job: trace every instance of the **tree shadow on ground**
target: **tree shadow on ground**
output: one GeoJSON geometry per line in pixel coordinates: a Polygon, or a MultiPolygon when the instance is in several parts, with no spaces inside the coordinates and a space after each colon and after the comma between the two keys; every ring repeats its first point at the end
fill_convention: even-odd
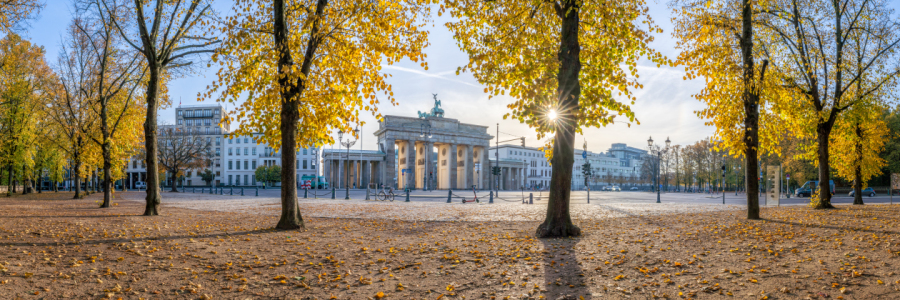
{"type": "Polygon", "coordinates": [[[188,239],[197,239],[219,237],[227,237],[242,236],[251,234],[274,233],[287,232],[282,230],[268,229],[261,229],[257,230],[212,233],[196,235],[158,236],[150,236],[135,238],[98,239],[96,240],[72,241],[32,242],[6,242],[0,243],[0,247],[7,246],[54,246],[85,245],[108,244],[131,242],[139,242],[151,240],[154,241],[162,241],[188,239]]]}
{"type": "Polygon", "coordinates": [[[575,238],[539,239],[543,245],[544,249],[547,253],[543,256],[544,280],[542,288],[546,288],[547,292],[544,293],[545,299],[555,300],[562,299],[592,299],[592,293],[587,278],[574,249],[573,249],[582,239],[580,236],[575,238]]]}

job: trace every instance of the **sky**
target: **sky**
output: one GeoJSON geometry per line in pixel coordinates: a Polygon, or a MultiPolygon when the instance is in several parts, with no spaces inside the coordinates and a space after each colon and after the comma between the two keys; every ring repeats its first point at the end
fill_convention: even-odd
{"type": "MultiPolygon", "coordinates": [[[[378,110],[386,115],[417,116],[417,111],[429,111],[433,106],[433,94],[438,94],[447,118],[457,119],[461,122],[489,126],[488,133],[494,136],[499,122],[500,140],[507,140],[525,136],[526,146],[537,147],[544,144],[536,138],[536,133],[526,125],[514,120],[503,120],[502,116],[509,110],[505,106],[513,100],[508,97],[495,97],[489,100],[484,88],[469,74],[455,75],[457,68],[467,63],[469,59],[457,46],[450,32],[442,25],[450,20],[446,13],[444,17],[434,17],[434,27],[429,28],[429,47],[425,49],[429,70],[425,70],[416,63],[406,62],[384,67],[383,71],[393,76],[387,82],[392,85],[399,106],[381,105],[378,110]]],[[[607,151],[612,143],[623,143],[646,150],[648,138],[652,136],[657,143],[670,138],[673,144],[691,144],[712,135],[715,128],[703,124],[694,112],[704,108],[703,104],[690,96],[702,90],[702,81],[683,81],[683,68],[659,67],[647,64],[639,67],[640,82],[645,88],[633,92],[637,99],[632,108],[641,124],[630,126],[620,123],[600,128],[584,128],[584,135],[576,136],[576,148],[581,149],[583,140],[587,142],[589,151],[607,151]]],[[[66,0],[47,0],[45,7],[22,35],[44,48],[50,65],[55,64],[66,28],[72,18],[71,2],[66,0]]],[[[216,104],[214,99],[197,102],[197,94],[215,79],[215,69],[200,69],[195,74],[170,81],[169,94],[176,107],[180,100],[183,105],[216,104]]],[[[663,1],[648,2],[650,15],[664,33],[657,33],[651,47],[673,60],[679,52],[672,37],[671,11],[663,1]]],[[[377,149],[375,133],[378,125],[374,116],[362,114],[364,120],[362,143],[364,149],[377,149]]],[[[174,123],[174,108],[170,107],[159,111],[159,120],[164,123],[174,123]]],[[[220,11],[228,10],[223,1],[218,1],[215,8],[220,11]]]]}

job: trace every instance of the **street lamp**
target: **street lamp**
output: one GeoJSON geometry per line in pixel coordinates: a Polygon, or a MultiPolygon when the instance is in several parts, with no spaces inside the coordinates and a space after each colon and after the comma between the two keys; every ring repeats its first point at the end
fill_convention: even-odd
{"type": "MultiPolygon", "coordinates": [[[[424,191],[428,191],[428,187],[430,180],[430,176],[428,172],[428,167],[430,164],[430,156],[432,149],[424,149],[426,150],[425,154],[425,158],[422,159],[425,160],[424,168],[423,181],[424,191]]],[[[420,124],[420,138],[427,139],[425,140],[432,138],[432,128],[430,124],[420,124]]],[[[422,145],[427,147],[427,142],[422,145]]]]}
{"type": "Polygon", "coordinates": [[[657,190],[657,203],[661,203],[660,198],[660,189],[659,185],[660,181],[660,173],[661,155],[668,151],[671,142],[668,137],[665,142],[666,146],[663,150],[658,145],[656,150],[653,149],[653,141],[652,136],[648,140],[648,148],[650,149],[651,153],[655,151],[657,156],[656,188],[657,190]]]}
{"type": "MultiPolygon", "coordinates": [[[[350,159],[349,153],[350,147],[355,144],[356,140],[351,140],[353,137],[353,135],[348,135],[348,138],[345,140],[341,139],[344,132],[339,130],[338,135],[339,133],[339,139],[338,139],[341,144],[347,148],[348,171],[345,176],[346,176],[345,187],[345,200],[349,200],[349,182],[350,184],[349,177],[349,157],[350,159]]],[[[358,134],[360,130],[355,129],[353,134],[358,134]]]]}

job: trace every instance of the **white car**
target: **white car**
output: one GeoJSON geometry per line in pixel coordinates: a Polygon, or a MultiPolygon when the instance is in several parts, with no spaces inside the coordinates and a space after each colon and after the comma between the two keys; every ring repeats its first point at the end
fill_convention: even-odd
{"type": "Polygon", "coordinates": [[[620,187],[616,186],[613,186],[610,190],[612,191],[619,192],[621,191],[620,187]]]}
{"type": "Polygon", "coordinates": [[[141,181],[136,181],[134,185],[134,188],[139,189],[146,189],[147,187],[145,182],[141,181]]]}

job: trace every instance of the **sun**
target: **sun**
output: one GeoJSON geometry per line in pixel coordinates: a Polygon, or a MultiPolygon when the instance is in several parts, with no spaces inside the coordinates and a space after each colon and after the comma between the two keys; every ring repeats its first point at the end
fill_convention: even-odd
{"type": "Polygon", "coordinates": [[[553,109],[551,109],[548,113],[547,115],[548,117],[551,121],[556,120],[557,116],[557,114],[555,110],[553,109]]]}

